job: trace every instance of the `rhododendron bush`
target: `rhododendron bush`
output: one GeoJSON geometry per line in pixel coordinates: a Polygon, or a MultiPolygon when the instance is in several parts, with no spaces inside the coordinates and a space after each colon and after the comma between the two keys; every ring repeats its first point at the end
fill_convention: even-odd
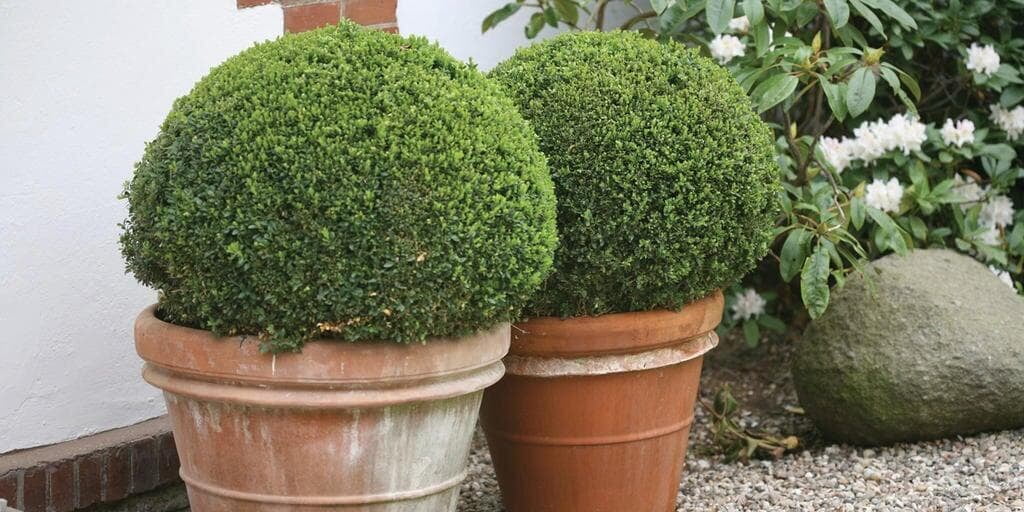
{"type": "Polygon", "coordinates": [[[576,29],[635,29],[660,40],[674,39],[701,49],[730,71],[751,97],[752,104],[776,129],[778,162],[785,181],[773,253],[747,281],[747,287],[731,290],[726,325],[742,325],[751,343],[760,338],[759,327],[781,328],[781,322],[768,314],[781,303],[802,303],[811,317],[818,317],[828,308],[830,291],[869,260],[918,247],[951,247],[978,258],[1006,283],[1020,291],[1024,277],[1024,169],[1016,151],[1024,144],[1024,79],[1023,1],[833,0],[535,0],[511,2],[484,19],[484,31],[520,10],[533,10],[526,32],[532,38],[546,26],[566,26],[576,29]],[[630,13],[622,23],[609,24],[612,9],[621,16],[623,9],[630,13]]]}

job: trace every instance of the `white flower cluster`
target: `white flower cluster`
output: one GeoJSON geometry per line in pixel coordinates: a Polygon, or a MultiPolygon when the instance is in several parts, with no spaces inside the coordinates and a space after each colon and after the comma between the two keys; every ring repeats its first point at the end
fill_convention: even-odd
{"type": "Polygon", "coordinates": [[[749,288],[734,295],[731,307],[732,315],[732,320],[747,320],[765,313],[766,300],[753,289],[749,288]]]}
{"type": "Polygon", "coordinates": [[[1012,199],[1005,195],[999,195],[991,198],[982,208],[979,219],[982,224],[987,227],[1004,228],[1013,224],[1014,211],[1012,199]]]}
{"type": "Polygon", "coordinates": [[[829,137],[823,138],[820,144],[826,160],[840,173],[853,162],[859,160],[866,164],[870,164],[887,153],[898,149],[908,156],[913,151],[919,151],[927,138],[927,127],[917,119],[905,114],[897,114],[887,121],[879,120],[864,123],[854,131],[854,138],[845,137],[841,140],[829,137]]]}
{"type": "Polygon", "coordinates": [[[976,73],[990,76],[996,73],[999,69],[1001,64],[1001,60],[999,55],[991,45],[979,46],[974,42],[967,51],[967,60],[966,65],[967,69],[976,73]]]}
{"type": "Polygon", "coordinates": [[[887,182],[877,179],[867,185],[864,199],[867,205],[886,212],[898,212],[900,208],[900,204],[904,194],[904,188],[896,178],[891,178],[887,182]]]}
{"type": "Polygon", "coordinates": [[[984,199],[988,191],[976,183],[973,179],[967,181],[958,174],[954,178],[955,184],[953,190],[964,202],[961,205],[963,209],[967,209],[972,203],[976,203],[984,199]]]}
{"type": "Polygon", "coordinates": [[[990,271],[999,278],[999,280],[1005,284],[1013,290],[1015,290],[1014,281],[1013,283],[1012,277],[1009,272],[999,269],[993,266],[989,266],[990,271]]]}
{"type": "Polygon", "coordinates": [[[729,30],[730,30],[736,33],[744,34],[748,33],[751,27],[750,21],[746,15],[731,19],[728,26],[729,30]]]}
{"type": "Polygon", "coordinates": [[[962,210],[966,210],[972,206],[984,201],[979,217],[980,224],[987,229],[978,239],[981,243],[995,246],[1000,245],[1002,234],[1001,230],[1013,224],[1015,212],[1013,202],[1009,196],[1003,195],[994,196],[985,201],[990,192],[989,187],[982,187],[973,180],[965,179],[958,175],[953,178],[955,183],[953,191],[963,202],[959,203],[962,210]]]}
{"type": "Polygon", "coordinates": [[[741,40],[735,36],[729,35],[717,35],[709,44],[709,50],[712,56],[721,64],[726,64],[734,58],[745,56],[745,47],[741,40]]]}
{"type": "MultiPolygon", "coordinates": [[[[1002,232],[1001,230],[1013,224],[1015,211],[1012,199],[1004,194],[989,198],[983,205],[979,217],[980,225],[988,229],[978,237],[978,241],[986,245],[997,246],[1001,244],[1002,232]]],[[[953,190],[963,201],[960,205],[962,210],[966,210],[972,206],[984,200],[990,193],[988,187],[982,187],[972,180],[965,180],[958,175],[954,177],[955,184],[953,190]]]]}
{"type": "Polygon", "coordinates": [[[1007,133],[1008,140],[1017,140],[1024,132],[1024,106],[1019,106],[1011,110],[1007,110],[1000,105],[996,104],[990,106],[991,115],[989,119],[1007,133]]]}
{"type": "Polygon", "coordinates": [[[973,144],[975,140],[975,125],[971,120],[965,119],[958,121],[948,118],[941,131],[941,135],[945,143],[950,146],[962,147],[967,144],[973,144]]]}

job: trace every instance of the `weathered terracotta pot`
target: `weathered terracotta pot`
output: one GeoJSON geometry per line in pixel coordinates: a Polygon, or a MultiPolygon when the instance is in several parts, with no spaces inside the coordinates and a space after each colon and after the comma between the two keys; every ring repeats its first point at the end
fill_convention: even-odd
{"type": "Polygon", "coordinates": [[[136,349],[146,363],[142,376],[164,392],[193,512],[302,512],[306,511],[415,512],[454,511],[467,460],[483,389],[497,381],[504,371],[501,361],[509,346],[509,326],[505,324],[470,338],[431,340],[425,344],[363,343],[320,341],[307,344],[301,353],[270,355],[259,353],[257,340],[241,338],[218,339],[208,332],[176,326],[157,319],[152,306],[140,315],[135,326],[136,349]]]}
{"type": "Polygon", "coordinates": [[[481,415],[505,505],[508,512],[659,512],[674,511],[699,382],[703,354],[718,344],[714,329],[721,320],[724,302],[720,292],[676,312],[659,311],[564,319],[539,317],[513,326],[513,338],[505,378],[486,391],[481,415]]]}

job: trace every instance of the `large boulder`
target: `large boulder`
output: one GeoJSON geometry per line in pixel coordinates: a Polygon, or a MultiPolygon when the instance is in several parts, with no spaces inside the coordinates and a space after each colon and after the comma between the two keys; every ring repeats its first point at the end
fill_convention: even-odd
{"type": "Polygon", "coordinates": [[[863,274],[853,278],[837,293],[827,313],[809,326],[796,351],[792,372],[801,404],[820,430],[831,440],[863,445],[882,445],[902,441],[928,440],[983,431],[1024,427],[1024,300],[975,260],[948,250],[917,250],[904,257],[890,256],[871,263],[863,274]]]}

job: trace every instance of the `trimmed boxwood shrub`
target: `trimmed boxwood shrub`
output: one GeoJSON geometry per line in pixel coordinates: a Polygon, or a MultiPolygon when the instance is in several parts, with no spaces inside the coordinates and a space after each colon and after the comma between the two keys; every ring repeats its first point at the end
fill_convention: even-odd
{"type": "Polygon", "coordinates": [[[490,74],[508,89],[538,134],[542,151],[547,155],[555,185],[560,243],[555,255],[555,269],[529,308],[531,314],[568,316],[678,308],[742,277],[766,254],[771,238],[779,180],[770,130],[754,112],[744,92],[723,68],[674,42],[660,44],[632,32],[576,32],[559,36],[519,51],[490,74]]]}
{"type": "Polygon", "coordinates": [[[465,335],[513,318],[549,272],[555,241],[553,185],[535,135],[499,86],[422,38],[406,38],[345,23],[254,46],[213,69],[188,95],[177,100],[155,140],[149,144],[125,190],[130,209],[121,241],[128,268],[142,282],[161,291],[159,313],[166,321],[211,330],[219,335],[256,334],[274,351],[295,350],[312,337],[418,342],[430,337],[465,335]]]}

